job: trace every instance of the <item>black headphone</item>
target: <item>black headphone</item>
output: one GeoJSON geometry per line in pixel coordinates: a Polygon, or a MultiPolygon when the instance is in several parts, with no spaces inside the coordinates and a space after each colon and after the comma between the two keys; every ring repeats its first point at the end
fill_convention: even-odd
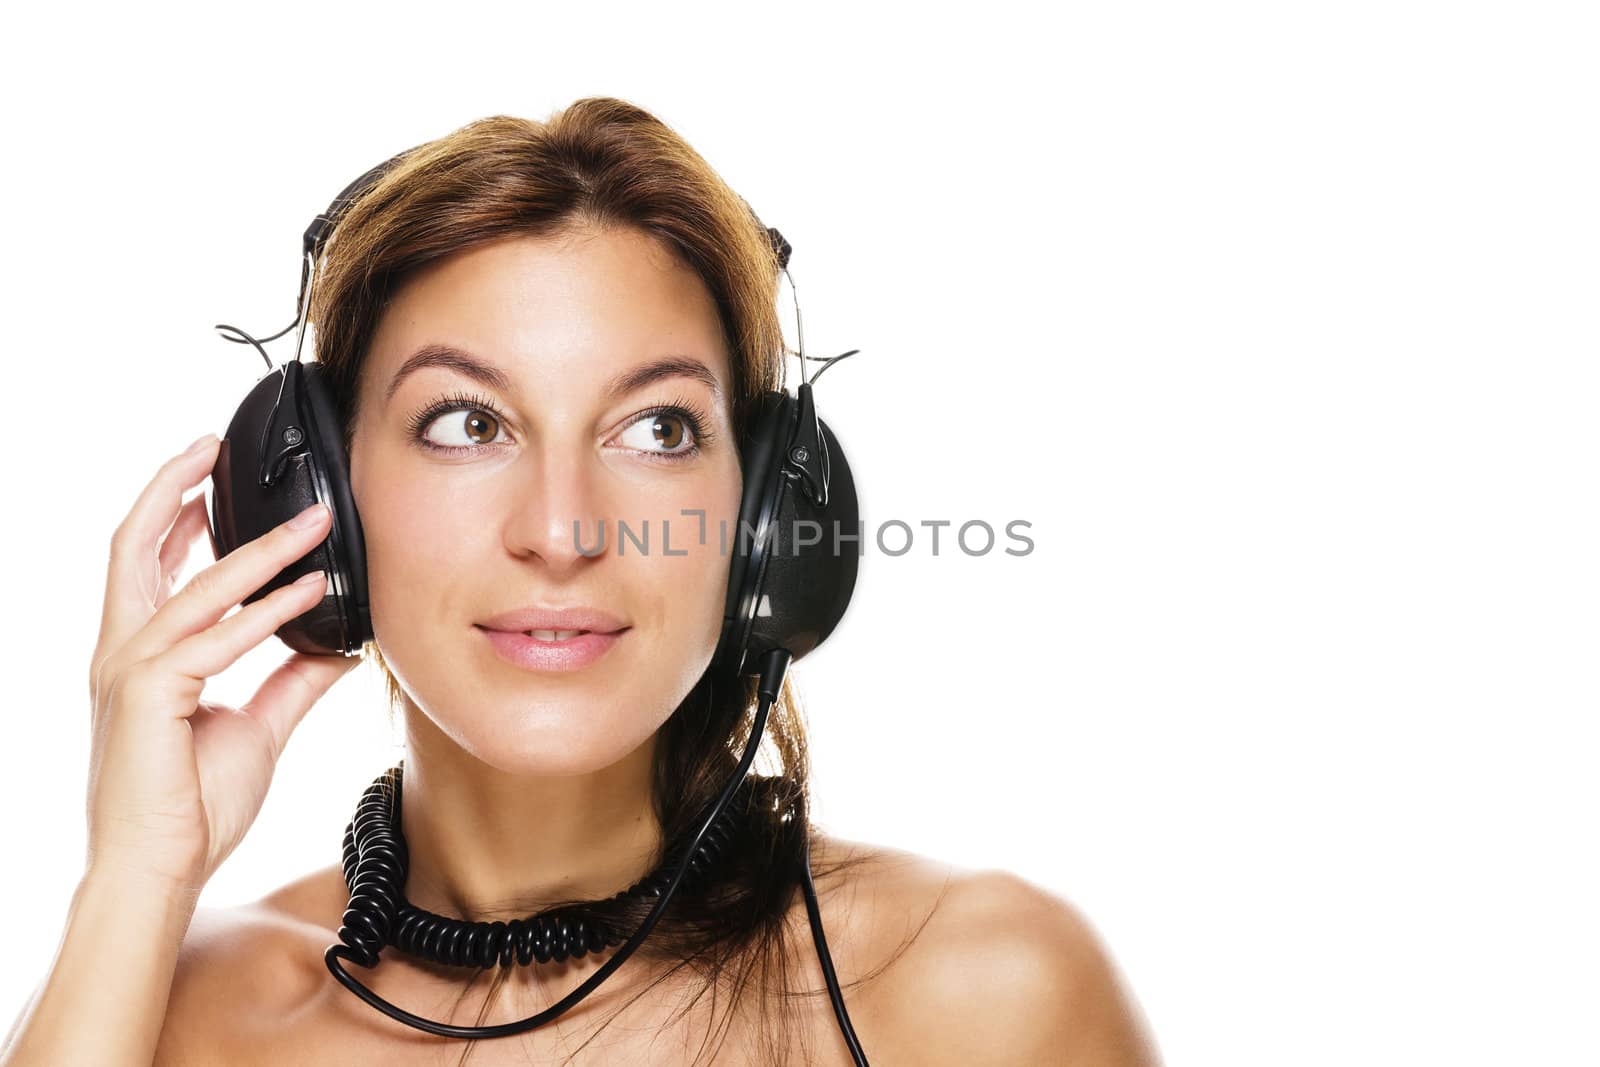
{"type": "MultiPolygon", "coordinates": [[[[756,675],[762,703],[740,765],[689,847],[677,877],[751,765],[770,704],[775,702],[788,666],[824,641],[844,615],[856,582],[860,544],[859,506],[850,469],[835,434],[816,413],[801,335],[802,383],[795,394],[771,390],[759,397],[740,442],[743,488],[737,529],[732,531],[729,578],[721,636],[710,669],[735,677],[756,675]],[[840,552],[840,538],[847,538],[853,547],[840,552]]],[[[284,644],[301,653],[355,655],[372,634],[364,537],[350,486],[348,455],[343,445],[332,388],[320,363],[302,363],[297,343],[296,357],[271,370],[250,390],[228,425],[212,475],[211,542],[217,559],[266,533],[318,501],[328,505],[333,521],[326,540],[243,601],[248,604],[318,569],[330,575],[322,601],[275,631],[284,644]]],[[[419,1029],[456,1036],[499,1036],[529,1028],[576,1002],[626,958],[648,932],[678,885],[675,878],[641,928],[612,960],[554,1008],[523,1022],[476,1030],[430,1023],[376,997],[336,965],[338,959],[360,959],[344,946],[331,946],[326,961],[337,978],[369,1003],[419,1029]]],[[[366,172],[343,190],[304,232],[297,318],[300,343],[323,248],[346,207],[413,150],[407,150],[366,172]]],[[[802,881],[813,933],[835,1013],[856,1064],[867,1063],[846,1014],[823,934],[807,853],[802,881]]],[[[765,231],[785,274],[792,247],[776,229],[762,225],[752,208],[753,221],[765,231]]],[[[234,327],[218,325],[256,348],[272,367],[259,341],[234,327]]],[[[856,350],[826,359],[815,377],[856,350]]],[[[393,917],[384,912],[370,921],[384,922],[393,917]]]]}
{"type": "MultiPolygon", "coordinates": [[[[859,534],[859,506],[849,466],[834,433],[816,413],[810,381],[803,381],[796,394],[770,390],[759,398],[740,443],[743,487],[738,526],[731,536],[729,578],[722,631],[712,668],[734,675],[757,674],[765,653],[782,648],[796,661],[830,635],[847,608],[858,573],[858,550],[838,551],[839,537],[859,534]]],[[[280,639],[292,649],[311,654],[358,654],[372,632],[364,538],[350,486],[348,456],[342,444],[333,395],[321,365],[303,362],[297,357],[268,372],[250,391],[228,425],[213,473],[211,540],[217,558],[262,535],[316,502],[328,504],[333,520],[327,540],[243,601],[248,604],[308,573],[328,572],[328,592],[320,603],[276,630],[280,639]]],[[[402,153],[358,177],[305,230],[299,319],[303,336],[308,274],[313,280],[321,250],[344,208],[408,153],[402,153]]],[[[785,272],[791,247],[776,229],[764,227],[785,272]]]]}

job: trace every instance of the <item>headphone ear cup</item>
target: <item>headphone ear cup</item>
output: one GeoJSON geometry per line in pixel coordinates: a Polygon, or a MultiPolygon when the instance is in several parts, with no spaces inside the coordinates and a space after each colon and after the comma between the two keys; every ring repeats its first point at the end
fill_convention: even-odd
{"type": "Polygon", "coordinates": [[[784,392],[768,391],[758,399],[740,444],[743,485],[739,515],[731,538],[729,572],[722,636],[713,662],[735,677],[743,671],[750,616],[759,607],[760,571],[764,556],[755,534],[762,529],[762,513],[771,514],[776,508],[775,495],[780,483],[778,441],[787,440],[794,413],[784,392]]]}
{"type": "Polygon", "coordinates": [[[771,391],[764,396],[742,453],[745,477],[739,527],[734,533],[730,578],[719,662],[737,675],[770,649],[783,648],[797,661],[830,635],[848,608],[858,573],[862,531],[853,476],[835,435],[819,416],[819,439],[827,453],[830,469],[827,507],[817,507],[785,469],[784,454],[798,417],[799,400],[785,393],[771,391]]]}
{"type": "Polygon", "coordinates": [[[309,405],[309,427],[313,447],[309,457],[312,470],[320,474],[322,499],[330,506],[334,520],[327,540],[330,581],[333,602],[340,616],[343,637],[337,650],[346,654],[357,654],[372,635],[364,534],[351,487],[349,456],[342,439],[333,391],[323,365],[316,363],[305,364],[304,389],[309,405]]]}
{"type": "Polygon", "coordinates": [[[306,654],[353,654],[371,635],[367,599],[364,542],[349,487],[348,459],[339,440],[334,406],[320,365],[291,361],[262,377],[238,408],[223,438],[212,474],[211,543],[218,559],[265,534],[316,502],[326,503],[332,513],[331,531],[321,543],[243,599],[242,604],[251,604],[306,574],[324,570],[329,576],[328,592],[315,606],[279,627],[275,634],[290,648],[306,654]],[[262,485],[263,450],[271,451],[271,485],[262,485]]]}
{"type": "Polygon", "coordinates": [[[831,461],[827,507],[818,507],[803,491],[798,480],[782,475],[773,545],[768,548],[759,601],[746,642],[747,656],[757,660],[767,651],[782,647],[797,661],[826,639],[843,617],[852,596],[858,572],[862,533],[857,495],[848,464],[832,430],[818,417],[820,439],[831,461]]]}

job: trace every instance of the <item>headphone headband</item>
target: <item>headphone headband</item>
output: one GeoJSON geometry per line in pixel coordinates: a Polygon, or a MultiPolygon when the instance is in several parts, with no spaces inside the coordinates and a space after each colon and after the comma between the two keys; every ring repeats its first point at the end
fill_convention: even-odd
{"type": "Polygon", "coordinates": [[[315,217],[303,234],[303,252],[315,258],[320,256],[324,246],[338,220],[348,205],[374,184],[391,168],[419,146],[414,146],[371,168],[346,186],[330,203],[326,210],[315,217]]]}
{"type": "MultiPolygon", "coordinates": [[[[368,170],[344,188],[330,203],[327,209],[313,219],[303,234],[303,254],[319,257],[338,220],[349,205],[419,145],[401,152],[368,170]]],[[[741,197],[753,219],[764,232],[778,259],[779,271],[786,270],[793,247],[776,228],[765,226],[752,207],[741,197]]]]}

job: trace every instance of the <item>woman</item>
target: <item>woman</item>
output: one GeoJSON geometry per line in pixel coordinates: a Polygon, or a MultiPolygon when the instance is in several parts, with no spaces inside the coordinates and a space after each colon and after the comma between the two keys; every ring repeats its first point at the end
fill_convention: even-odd
{"type": "MultiPolygon", "coordinates": [[[[690,147],[650,114],[620,100],[582,99],[544,123],[490,117],[412,151],[341,215],[309,307],[320,362],[334,386],[366,548],[374,638],[362,650],[382,671],[407,736],[399,820],[409,857],[405,899],[442,916],[508,922],[568,902],[601,902],[655,870],[719,791],[750,733],[754,686],[712,685],[729,561],[712,530],[736,528],[743,476],[737,443],[759,394],[782,386],[784,348],[777,313],[778,261],[746,206],[690,147]],[[649,524],[672,550],[625,550],[620,529],[649,524]],[[594,551],[608,520],[616,545],[594,551]]],[[[336,940],[351,891],[336,861],[241,909],[195,909],[197,894],[254,820],[289,732],[357,658],[293,654],[243,710],[202,702],[201,684],[323,597],[324,582],[290,585],[223,616],[329,535],[321,507],[231,553],[174,593],[174,573],[208,524],[202,494],[180,505],[218,461],[211,435],[160,469],[115,534],[91,684],[95,713],[89,860],[54,967],[19,1023],[3,1063],[848,1063],[797,887],[808,840],[823,925],[856,1036],[877,1062],[1151,1064],[1155,1057],[1108,960],[1084,922],[1059,898],[1007,872],[974,871],[818,833],[808,820],[805,733],[787,682],[764,730],[772,763],[710,877],[681,889],[640,950],[585,999],[546,1025],[509,1038],[465,1043],[393,1023],[329,979],[322,951],[336,940]]],[[[463,970],[391,950],[357,977],[383,999],[436,1021],[470,1025],[519,1019],[549,1007],[604,964],[608,951],[531,966],[463,970]]]]}

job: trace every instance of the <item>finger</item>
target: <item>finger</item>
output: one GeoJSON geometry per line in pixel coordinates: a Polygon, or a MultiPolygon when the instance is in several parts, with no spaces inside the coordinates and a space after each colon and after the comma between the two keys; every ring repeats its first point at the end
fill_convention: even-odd
{"type": "MultiPolygon", "coordinates": [[[[147,607],[152,613],[170,598],[182,567],[189,556],[189,545],[200,530],[206,529],[205,494],[199,493],[180,509],[171,529],[162,540],[160,555],[150,566],[154,574],[154,592],[141,593],[147,600],[147,607]]],[[[114,654],[126,650],[125,645],[108,645],[102,640],[96,648],[90,666],[90,702],[99,705],[99,682],[103,668],[114,661],[114,654]]],[[[139,568],[140,584],[144,586],[143,568],[139,568]]]]}
{"type": "Polygon", "coordinates": [[[194,541],[209,530],[209,520],[203,493],[197,495],[184,504],[162,544],[159,559],[159,580],[152,606],[157,609],[170,597],[180,571],[187,559],[194,541]]]}
{"type": "Polygon", "coordinates": [[[108,652],[115,650],[149,618],[153,609],[150,582],[156,564],[158,540],[173,524],[179,512],[184,492],[204,479],[214,467],[219,440],[212,434],[195,450],[169,459],[149,482],[112,536],[98,646],[108,652]]]}
{"type": "Polygon", "coordinates": [[[274,761],[281,754],[290,736],[309,710],[337,680],[363,660],[358,656],[308,655],[296,651],[268,676],[251,699],[241,709],[262,723],[272,740],[274,761]]]}
{"type": "Polygon", "coordinates": [[[302,517],[296,516],[232,551],[194,576],[164,604],[128,642],[118,656],[128,663],[155,656],[185,639],[206,630],[290,565],[304,558],[326,538],[332,518],[325,505],[315,505],[302,513],[311,523],[297,528],[289,524],[302,517]]]}
{"type": "Polygon", "coordinates": [[[318,572],[315,580],[284,586],[203,631],[190,635],[159,654],[141,662],[133,669],[145,671],[154,677],[168,680],[170,687],[159,692],[147,691],[145,695],[164,709],[170,709],[179,717],[187,718],[195,712],[200,690],[206,679],[220,673],[246,653],[263,642],[285,623],[310,609],[323,595],[327,586],[326,576],[318,572]]]}

